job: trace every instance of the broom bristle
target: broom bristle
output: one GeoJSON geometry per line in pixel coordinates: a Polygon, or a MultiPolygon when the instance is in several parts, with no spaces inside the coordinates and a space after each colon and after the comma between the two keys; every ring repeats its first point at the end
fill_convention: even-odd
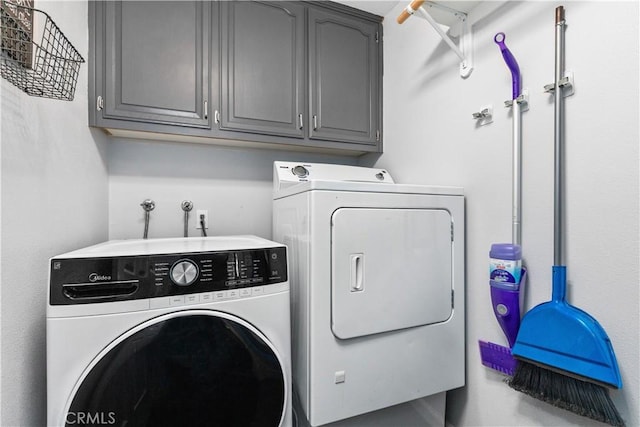
{"type": "Polygon", "coordinates": [[[564,375],[525,361],[519,360],[514,376],[508,383],[510,387],[537,399],[561,408],[589,418],[615,426],[624,426],[625,424],[609,395],[607,389],[603,386],[564,375]]]}

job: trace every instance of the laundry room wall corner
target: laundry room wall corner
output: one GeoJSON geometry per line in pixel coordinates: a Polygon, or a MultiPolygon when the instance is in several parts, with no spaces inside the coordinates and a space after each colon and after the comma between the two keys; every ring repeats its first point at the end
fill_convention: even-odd
{"type": "MultiPolygon", "coordinates": [[[[551,1],[507,2],[473,26],[474,72],[466,79],[460,78],[458,59],[425,21],[414,17],[400,26],[394,20],[406,3],[400,4],[385,19],[384,115],[385,151],[374,166],[388,169],[398,183],[463,186],[466,213],[466,292],[467,322],[466,337],[467,379],[465,387],[447,393],[447,422],[453,426],[593,426],[602,425],[511,390],[503,381],[505,376],[482,365],[478,348],[480,338],[506,346],[505,337],[493,314],[488,279],[489,250],[493,242],[511,242],[512,113],[502,105],[511,96],[511,76],[493,36],[502,31],[507,35],[510,52],[517,57],[523,79],[522,86],[529,89],[529,110],[522,113],[522,233],[523,261],[527,267],[526,310],[550,299],[553,252],[553,186],[554,124],[553,97],[542,88],[553,81],[555,6],[551,1]],[[471,115],[487,103],[494,106],[493,123],[480,127],[471,115]]],[[[640,239],[639,218],[639,65],[639,2],[566,1],[566,68],[575,74],[575,93],[565,99],[566,119],[566,172],[567,260],[571,303],[590,313],[605,328],[614,348],[625,385],[609,394],[628,425],[640,426],[640,346],[637,327],[640,323],[639,266],[640,239]],[[618,83],[610,84],[613,69],[618,83]]]]}
{"type": "MultiPolygon", "coordinates": [[[[0,270],[0,340],[0,394],[0,424],[4,427],[46,425],[45,319],[48,259],[59,253],[105,240],[108,232],[106,138],[101,132],[92,132],[87,125],[87,99],[88,65],[82,63],[73,102],[28,96],[2,78],[0,82],[1,159],[0,176],[1,183],[0,270]]],[[[36,1],[34,5],[48,13],[84,58],[88,57],[87,1],[36,1]]]]}

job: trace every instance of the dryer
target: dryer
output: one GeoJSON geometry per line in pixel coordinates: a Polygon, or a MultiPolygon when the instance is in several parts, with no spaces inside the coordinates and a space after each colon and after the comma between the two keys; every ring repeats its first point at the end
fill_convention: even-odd
{"type": "Polygon", "coordinates": [[[311,426],[321,425],[460,387],[465,384],[464,196],[462,188],[395,184],[387,170],[348,166],[283,162],[274,163],[273,238],[289,247],[292,308],[292,357],[294,389],[297,393],[302,410],[311,426]]]}
{"type": "Polygon", "coordinates": [[[47,414],[49,426],[105,425],[124,426],[291,426],[291,391],[289,291],[286,246],[252,236],[111,241],[51,258],[47,313],[47,414]]]}

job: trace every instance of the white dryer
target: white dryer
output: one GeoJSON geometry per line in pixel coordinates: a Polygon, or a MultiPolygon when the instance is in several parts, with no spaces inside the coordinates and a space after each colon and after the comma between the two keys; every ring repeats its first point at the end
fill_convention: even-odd
{"type": "Polygon", "coordinates": [[[51,258],[47,313],[47,414],[49,426],[105,425],[122,426],[292,426],[291,393],[289,291],[286,248],[280,244],[252,236],[112,241],[51,258]]]}
{"type": "Polygon", "coordinates": [[[395,184],[388,172],[380,169],[333,165],[274,162],[273,239],[287,244],[289,252],[292,311],[292,356],[294,387],[308,421],[313,427],[460,387],[465,384],[464,196],[461,188],[395,184]]]}

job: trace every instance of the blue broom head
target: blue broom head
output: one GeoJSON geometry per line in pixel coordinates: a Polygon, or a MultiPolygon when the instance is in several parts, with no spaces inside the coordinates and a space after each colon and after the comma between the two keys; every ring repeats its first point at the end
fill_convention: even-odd
{"type": "Polygon", "coordinates": [[[512,350],[514,356],[563,374],[618,389],[623,387],[617,362],[610,339],[600,324],[591,315],[566,303],[566,268],[562,266],[553,266],[553,296],[551,301],[539,305],[527,312],[522,321],[515,345],[512,350]]]}

